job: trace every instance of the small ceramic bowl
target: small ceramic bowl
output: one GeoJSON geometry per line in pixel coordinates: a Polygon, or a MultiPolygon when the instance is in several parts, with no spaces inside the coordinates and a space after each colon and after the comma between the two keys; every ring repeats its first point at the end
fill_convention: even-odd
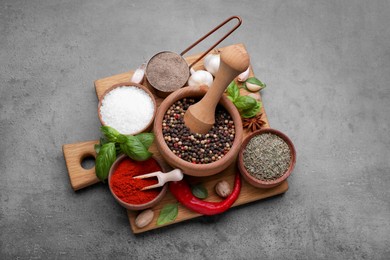
{"type": "MultiPolygon", "coordinates": [[[[98,104],[98,116],[100,121],[103,126],[106,126],[106,124],[103,120],[101,114],[101,107],[105,96],[111,91],[116,88],[125,86],[130,87],[136,87],[142,90],[149,95],[153,103],[154,112],[153,113],[152,117],[146,126],[140,130],[136,132],[130,133],[121,133],[123,134],[134,135],[147,131],[149,132],[152,128],[153,123],[157,110],[157,106],[156,101],[154,96],[148,88],[142,85],[136,83],[130,82],[125,82],[123,83],[115,84],[104,92],[104,93],[101,97],[98,104]]],[[[128,120],[132,120],[132,118],[128,118],[128,120]]]]}
{"type": "Polygon", "coordinates": [[[240,149],[237,164],[238,162],[238,167],[244,179],[250,184],[255,187],[260,188],[271,188],[279,185],[285,180],[289,177],[294,168],[296,160],[296,152],[293,144],[289,138],[286,135],[279,131],[274,129],[269,128],[267,129],[263,129],[255,131],[245,138],[240,149]],[[283,139],[286,142],[290,149],[291,157],[288,169],[286,171],[282,176],[272,181],[268,181],[260,180],[250,175],[250,174],[246,169],[243,162],[243,155],[247,145],[252,138],[258,135],[264,134],[268,133],[276,135],[283,139]]]}
{"type": "MultiPolygon", "coordinates": [[[[168,185],[167,187],[168,183],[167,183],[162,187],[160,192],[159,195],[152,200],[146,203],[142,204],[132,204],[125,202],[118,197],[113,191],[111,187],[110,182],[112,176],[117,167],[122,160],[129,158],[127,155],[121,155],[121,156],[117,158],[117,159],[111,167],[109,173],[108,179],[109,185],[108,184],[111,193],[115,199],[119,204],[127,209],[132,210],[142,210],[153,207],[161,201],[165,195],[167,191],[168,185]]],[[[155,156],[151,158],[155,159],[162,169],[162,172],[166,172],[168,170],[164,164],[158,159],[155,156]]]]}

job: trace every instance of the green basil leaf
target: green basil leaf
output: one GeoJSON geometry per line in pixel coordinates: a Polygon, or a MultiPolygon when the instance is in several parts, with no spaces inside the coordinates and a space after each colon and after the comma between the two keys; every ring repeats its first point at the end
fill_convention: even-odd
{"type": "Polygon", "coordinates": [[[192,194],[196,197],[200,199],[204,199],[208,197],[208,192],[206,188],[200,184],[196,185],[195,185],[191,187],[192,194]]]}
{"type": "Polygon", "coordinates": [[[265,84],[255,77],[251,77],[247,79],[246,82],[251,83],[262,87],[260,88],[262,89],[266,87],[266,84],[265,84]]]}
{"type": "Polygon", "coordinates": [[[96,158],[95,163],[95,171],[98,178],[102,181],[103,181],[108,178],[109,171],[116,158],[115,144],[113,143],[107,143],[103,145],[102,145],[96,158]]]}
{"type": "Polygon", "coordinates": [[[118,158],[120,154],[121,156],[122,153],[120,148],[120,144],[119,143],[115,143],[115,147],[117,156],[118,158]]]}
{"type": "Polygon", "coordinates": [[[127,155],[134,160],[139,161],[143,161],[149,159],[152,155],[153,154],[149,152],[138,138],[134,136],[126,136],[127,139],[126,142],[120,144],[121,151],[125,154],[127,155]]]}
{"type": "Polygon", "coordinates": [[[254,110],[250,109],[245,111],[240,115],[244,118],[251,118],[256,116],[257,114],[258,113],[254,110]]]}
{"type": "Polygon", "coordinates": [[[262,102],[258,101],[257,102],[256,108],[257,106],[258,108],[258,110],[259,112],[262,107],[262,102]]]}
{"type": "Polygon", "coordinates": [[[101,144],[95,144],[94,147],[94,149],[97,155],[99,153],[101,146],[101,144]]]}
{"type": "Polygon", "coordinates": [[[256,106],[257,102],[255,99],[249,96],[240,96],[235,100],[234,104],[240,112],[241,111],[242,111],[250,109],[256,106]]]}
{"type": "Polygon", "coordinates": [[[103,145],[109,142],[106,138],[102,137],[100,139],[100,145],[103,145]]]}
{"type": "Polygon", "coordinates": [[[231,96],[227,96],[228,99],[233,102],[233,98],[231,96]]]}
{"type": "Polygon", "coordinates": [[[116,142],[117,140],[117,138],[120,133],[116,130],[113,128],[109,126],[102,126],[101,129],[101,131],[110,142],[116,142]]]}
{"type": "Polygon", "coordinates": [[[157,220],[157,225],[163,225],[167,223],[171,222],[175,220],[178,214],[178,204],[176,203],[174,204],[166,204],[162,209],[157,220]]]}
{"type": "Polygon", "coordinates": [[[257,115],[259,112],[262,106],[262,103],[258,101],[256,101],[256,106],[247,110],[245,110],[241,112],[241,116],[244,118],[251,118],[257,115]]]}
{"type": "Polygon", "coordinates": [[[141,134],[137,134],[136,136],[141,142],[145,147],[146,149],[150,149],[149,148],[152,144],[154,140],[154,136],[155,137],[153,133],[139,133],[141,134]]]}
{"type": "MultiPolygon", "coordinates": [[[[117,137],[117,138],[116,142],[120,144],[125,143],[130,136],[122,135],[124,134],[119,134],[117,137]]],[[[131,137],[133,137],[132,135],[131,137]]]]}
{"type": "Polygon", "coordinates": [[[99,144],[95,144],[94,147],[94,151],[95,149],[96,154],[98,154],[101,148],[101,146],[107,143],[109,143],[109,142],[106,138],[102,137],[100,138],[100,142],[99,144]]]}
{"type": "Polygon", "coordinates": [[[227,89],[227,93],[229,97],[230,96],[232,101],[234,102],[240,95],[240,92],[238,87],[236,83],[234,82],[236,81],[232,81],[229,85],[227,89]]]}

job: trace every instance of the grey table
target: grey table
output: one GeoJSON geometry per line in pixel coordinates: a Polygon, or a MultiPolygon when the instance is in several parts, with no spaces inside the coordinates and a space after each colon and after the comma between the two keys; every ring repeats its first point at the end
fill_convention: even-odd
{"type": "MultiPolygon", "coordinates": [[[[0,259],[68,259],[124,258],[223,259],[390,259],[390,140],[389,136],[390,108],[390,1],[100,1],[29,1],[1,0],[0,8],[0,259]],[[98,139],[100,135],[96,111],[97,101],[93,85],[94,80],[133,69],[161,50],[181,51],[200,36],[230,15],[241,15],[244,23],[223,45],[244,42],[249,52],[255,74],[268,85],[262,93],[271,126],[284,132],[294,141],[298,155],[296,168],[289,180],[290,188],[285,195],[243,206],[213,218],[201,218],[136,236],[131,233],[125,210],[116,204],[105,185],[99,184],[76,193],[71,190],[61,148],[62,144],[98,139]]],[[[212,40],[193,52],[203,51],[212,40]]]]}

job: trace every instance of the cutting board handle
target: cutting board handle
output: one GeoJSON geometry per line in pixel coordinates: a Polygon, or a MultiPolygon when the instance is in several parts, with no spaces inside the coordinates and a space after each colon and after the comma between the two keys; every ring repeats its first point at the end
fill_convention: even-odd
{"type": "Polygon", "coordinates": [[[94,184],[100,181],[96,176],[95,171],[95,166],[90,169],[84,169],[81,164],[84,159],[88,157],[92,157],[96,158],[96,153],[94,149],[94,145],[98,143],[98,141],[90,141],[86,142],[71,144],[66,144],[62,147],[70,179],[72,189],[75,191],[94,184]]]}

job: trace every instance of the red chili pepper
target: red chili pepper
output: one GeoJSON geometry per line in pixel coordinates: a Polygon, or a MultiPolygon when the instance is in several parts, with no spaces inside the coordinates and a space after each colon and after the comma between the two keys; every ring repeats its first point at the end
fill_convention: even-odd
{"type": "Polygon", "coordinates": [[[192,193],[190,188],[187,182],[183,180],[176,182],[170,182],[169,187],[170,191],[179,202],[183,205],[189,209],[204,215],[213,215],[221,213],[229,209],[232,205],[237,199],[239,195],[241,188],[241,180],[239,172],[237,172],[235,178],[234,187],[232,193],[224,200],[220,202],[210,202],[204,201],[195,197],[192,193]]]}

